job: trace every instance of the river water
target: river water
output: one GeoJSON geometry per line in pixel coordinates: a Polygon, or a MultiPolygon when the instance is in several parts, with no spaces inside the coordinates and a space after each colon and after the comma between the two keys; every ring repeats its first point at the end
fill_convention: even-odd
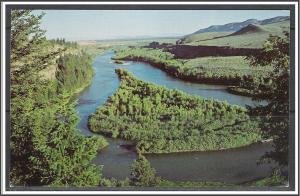
{"type": "MultiPolygon", "coordinates": [[[[214,181],[232,183],[240,183],[264,177],[270,174],[274,163],[257,164],[261,156],[266,152],[272,149],[271,143],[255,144],[245,147],[221,151],[199,152],[177,153],[154,155],[146,155],[151,164],[157,170],[157,175],[163,178],[173,180],[206,181],[214,181]]],[[[79,114],[81,120],[78,126],[81,133],[87,136],[94,134],[87,129],[88,116],[95,111],[97,107],[105,103],[108,97],[112,95],[117,89],[119,85],[119,80],[114,70],[117,68],[122,68],[126,69],[135,75],[139,79],[169,88],[181,90],[192,95],[200,96],[211,99],[215,99],[242,106],[248,105],[252,106],[258,104],[247,97],[230,94],[226,90],[226,86],[218,85],[209,85],[192,83],[176,79],[169,76],[164,72],[145,63],[135,62],[128,62],[124,65],[115,64],[111,59],[113,52],[109,52],[95,58],[93,65],[95,72],[91,85],[79,94],[76,108],[79,114]]],[[[113,177],[119,179],[123,179],[130,176],[130,165],[136,157],[136,153],[121,146],[129,142],[119,139],[115,139],[107,138],[109,146],[99,152],[94,162],[98,165],[103,165],[103,176],[108,177],[113,177]]]]}

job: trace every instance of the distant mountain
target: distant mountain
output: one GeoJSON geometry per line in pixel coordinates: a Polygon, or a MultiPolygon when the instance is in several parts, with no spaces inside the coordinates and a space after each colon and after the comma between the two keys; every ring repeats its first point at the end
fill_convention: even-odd
{"type": "MultiPolygon", "coordinates": [[[[233,27],[232,23],[225,25],[227,31],[221,32],[207,32],[187,35],[176,41],[177,44],[182,44],[198,46],[227,46],[237,48],[261,48],[270,35],[270,34],[275,35],[282,37],[285,33],[290,31],[290,22],[289,17],[277,17],[261,21],[255,20],[254,19],[243,21],[245,22],[240,23],[239,30],[235,31],[231,30],[227,30],[229,26],[233,27]],[[244,25],[250,22],[252,22],[245,26],[244,25]],[[240,26],[244,26],[241,29],[240,26]]],[[[236,29],[238,27],[235,25],[236,29]]],[[[220,30],[220,28],[217,29],[220,30]]]]}
{"type": "Polygon", "coordinates": [[[258,24],[263,25],[269,24],[285,21],[290,20],[290,17],[288,16],[279,16],[272,18],[263,20],[258,24]]]}
{"type": "Polygon", "coordinates": [[[278,22],[290,20],[290,17],[288,16],[279,16],[272,18],[263,20],[251,19],[241,22],[230,23],[223,25],[213,25],[207,28],[201,29],[193,33],[193,34],[197,34],[211,32],[228,32],[237,31],[249,25],[250,24],[266,25],[267,24],[277,23],[278,22]]]}
{"type": "Polygon", "coordinates": [[[202,29],[194,33],[185,36],[175,42],[178,44],[197,45],[222,46],[226,46],[240,48],[261,48],[263,44],[270,34],[280,36],[284,36],[284,30],[289,32],[290,28],[290,17],[286,16],[279,16],[273,18],[262,20],[251,19],[238,23],[231,23],[223,25],[217,25],[211,26],[205,29],[202,29]]]}

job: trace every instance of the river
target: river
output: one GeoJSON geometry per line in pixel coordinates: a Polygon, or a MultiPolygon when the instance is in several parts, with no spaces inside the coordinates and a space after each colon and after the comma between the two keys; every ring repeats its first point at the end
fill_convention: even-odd
{"type": "MultiPolygon", "coordinates": [[[[206,181],[214,181],[232,183],[240,183],[264,177],[270,175],[272,167],[275,163],[256,164],[263,154],[272,149],[271,143],[255,144],[245,147],[221,151],[199,152],[177,153],[154,155],[146,155],[151,164],[157,170],[157,175],[163,178],[173,180],[206,181]]],[[[190,94],[204,97],[210,99],[215,99],[242,106],[248,105],[252,106],[258,104],[247,97],[230,94],[226,90],[226,86],[218,85],[209,85],[192,83],[176,79],[168,75],[164,72],[145,63],[135,62],[128,62],[124,65],[115,64],[111,59],[113,52],[108,52],[103,55],[96,57],[93,64],[95,72],[91,85],[81,92],[78,96],[78,105],[75,107],[79,114],[81,120],[78,126],[81,133],[87,136],[94,134],[87,129],[88,116],[95,111],[97,107],[105,103],[108,97],[116,91],[119,85],[119,80],[114,70],[117,68],[122,68],[126,69],[135,75],[139,79],[169,88],[178,89],[190,94]]],[[[129,142],[123,140],[107,138],[109,142],[109,146],[99,152],[94,162],[96,165],[103,165],[103,176],[108,177],[113,177],[119,179],[123,179],[130,176],[130,165],[136,157],[136,153],[120,146],[129,142]]]]}

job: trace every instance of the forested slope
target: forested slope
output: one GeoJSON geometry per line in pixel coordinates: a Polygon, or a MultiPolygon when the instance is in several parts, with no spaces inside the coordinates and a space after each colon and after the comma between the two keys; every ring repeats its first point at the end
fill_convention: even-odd
{"type": "Polygon", "coordinates": [[[88,138],[80,134],[76,127],[79,119],[74,108],[74,104],[70,102],[70,97],[74,91],[74,88],[79,88],[87,80],[89,80],[91,69],[90,59],[85,55],[62,57],[62,47],[56,47],[47,40],[44,35],[45,31],[40,28],[40,23],[43,15],[35,15],[29,10],[13,10],[11,14],[11,25],[10,88],[10,155],[9,184],[12,186],[53,186],[58,187],[79,186],[94,186],[99,185],[101,178],[101,169],[90,162],[95,158],[98,150],[104,147],[107,143],[103,137],[92,137],[88,138]],[[61,56],[63,64],[63,69],[57,71],[57,78],[59,82],[54,78],[41,77],[41,72],[57,61],[61,56]],[[73,89],[68,85],[71,81],[77,83],[73,89]],[[78,75],[72,75],[76,70],[78,68],[78,75]]]}

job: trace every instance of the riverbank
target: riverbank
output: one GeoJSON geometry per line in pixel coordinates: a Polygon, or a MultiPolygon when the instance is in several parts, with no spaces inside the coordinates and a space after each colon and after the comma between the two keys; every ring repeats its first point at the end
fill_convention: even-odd
{"type": "Polygon", "coordinates": [[[263,188],[278,187],[283,186],[288,183],[287,182],[287,178],[285,176],[277,175],[271,175],[271,176],[254,180],[246,182],[235,184],[226,183],[218,182],[205,182],[183,181],[179,181],[161,180],[161,181],[157,186],[157,187],[166,188],[183,188],[190,189],[221,190],[232,190],[232,188],[244,190],[248,188],[258,187],[263,188]]]}
{"type": "Polygon", "coordinates": [[[138,186],[132,185],[131,179],[127,178],[123,180],[118,180],[113,178],[107,179],[102,179],[100,186],[102,188],[111,188],[114,190],[166,190],[181,189],[188,191],[188,190],[215,191],[228,191],[233,189],[238,190],[251,190],[258,187],[262,189],[278,188],[282,188],[287,186],[288,182],[286,177],[281,175],[272,175],[267,177],[249,181],[241,183],[235,183],[213,182],[191,181],[180,181],[163,179],[159,178],[158,183],[151,186],[138,186]]]}
{"type": "Polygon", "coordinates": [[[115,56],[111,59],[118,60],[123,60],[147,63],[165,72],[172,77],[195,83],[210,84],[232,86],[236,86],[240,89],[228,88],[228,92],[234,94],[243,96],[264,98],[266,94],[253,95],[249,89],[240,86],[240,85],[244,78],[250,79],[259,78],[263,75],[267,75],[271,71],[270,67],[266,67],[262,68],[258,67],[250,67],[250,64],[242,56],[222,57],[206,57],[186,60],[182,59],[175,59],[173,55],[160,49],[138,48],[127,48],[129,49],[117,50],[115,56]]]}
{"type": "Polygon", "coordinates": [[[269,97],[269,95],[265,93],[261,92],[260,94],[256,94],[252,91],[248,89],[237,86],[241,82],[241,78],[230,78],[232,79],[224,78],[208,78],[202,77],[199,75],[185,75],[181,73],[176,69],[168,67],[165,64],[161,63],[155,63],[147,59],[146,59],[139,57],[125,57],[127,58],[122,58],[122,60],[127,61],[133,61],[138,62],[147,63],[155,67],[164,71],[169,75],[175,78],[177,78],[186,81],[196,83],[218,85],[222,85],[229,86],[225,89],[230,93],[236,95],[248,97],[265,99],[269,97]]]}
{"type": "Polygon", "coordinates": [[[230,93],[232,94],[244,96],[256,98],[265,99],[270,98],[270,95],[269,94],[264,92],[260,92],[259,94],[255,93],[253,90],[245,89],[247,88],[242,88],[238,86],[228,86],[226,90],[230,93]]]}
{"type": "MultiPolygon", "coordinates": [[[[158,63],[142,57],[123,57],[125,58],[120,58],[120,60],[129,61],[133,61],[138,62],[147,63],[166,72],[169,75],[175,78],[177,78],[186,81],[197,83],[211,84],[226,85],[236,85],[241,81],[238,79],[225,79],[220,78],[218,79],[210,78],[206,78],[194,75],[183,75],[185,74],[179,72],[178,69],[168,66],[163,63],[158,63]]],[[[114,60],[116,60],[119,58],[113,57],[114,60]]]]}
{"type": "MultiPolygon", "coordinates": [[[[72,104],[77,100],[77,96],[87,88],[91,85],[93,77],[95,76],[95,71],[92,66],[94,58],[90,55],[88,55],[82,51],[81,53],[76,53],[76,55],[66,55],[63,61],[64,63],[58,64],[58,68],[56,71],[56,75],[57,77],[55,82],[58,84],[56,86],[57,90],[55,91],[62,93],[66,93],[68,94],[67,98],[69,103],[73,106],[76,106],[72,104]],[[75,73],[75,76],[70,74],[71,73],[75,73]]],[[[106,139],[102,136],[97,136],[97,150],[99,151],[108,146],[109,144],[106,139]]]]}

